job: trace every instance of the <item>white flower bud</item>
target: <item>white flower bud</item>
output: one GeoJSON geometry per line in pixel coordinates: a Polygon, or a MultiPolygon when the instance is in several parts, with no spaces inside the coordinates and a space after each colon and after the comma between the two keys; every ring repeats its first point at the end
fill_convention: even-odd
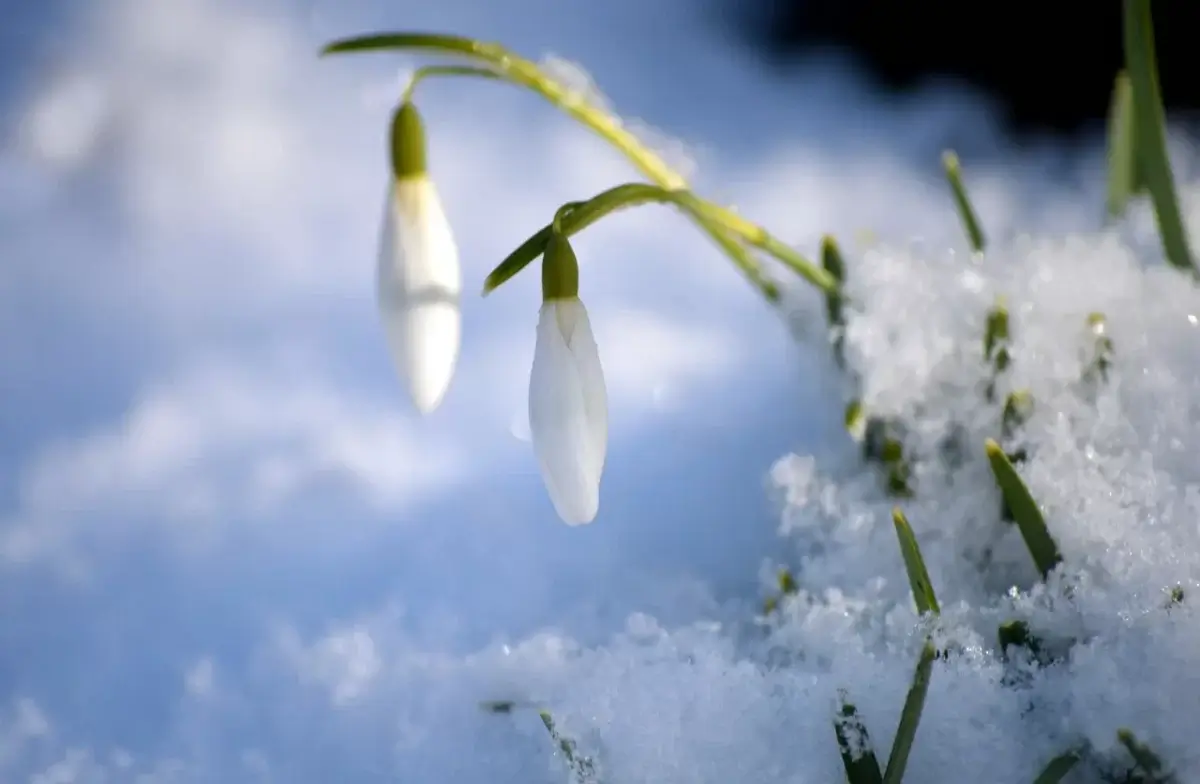
{"type": "Polygon", "coordinates": [[[590,523],[598,513],[600,483],[606,456],[608,428],[607,394],[597,347],[585,307],[577,297],[545,300],[540,310],[535,351],[530,380],[529,401],[530,434],[546,488],[559,517],[570,526],[590,523]]]}
{"type": "Polygon", "coordinates": [[[461,339],[460,297],[462,284],[457,248],[434,183],[425,175],[395,179],[388,195],[377,274],[377,301],[393,361],[407,384],[414,406],[423,414],[428,414],[439,406],[454,375],[461,339]]]}

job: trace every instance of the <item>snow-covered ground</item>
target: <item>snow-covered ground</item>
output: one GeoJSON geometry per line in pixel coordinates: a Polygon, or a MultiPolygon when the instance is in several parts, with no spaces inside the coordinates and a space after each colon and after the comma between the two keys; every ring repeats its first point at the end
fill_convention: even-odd
{"type": "MultiPolygon", "coordinates": [[[[672,161],[695,164],[696,189],[729,202],[811,255],[824,231],[842,238],[862,313],[851,322],[848,351],[873,409],[906,417],[919,452],[933,455],[947,421],[965,427],[968,463],[951,477],[930,461],[907,508],[943,607],[943,628],[963,653],[937,666],[909,768],[911,781],[1029,782],[1048,758],[1084,741],[1111,751],[1117,727],[1130,727],[1189,781],[1200,777],[1192,729],[1200,723],[1200,640],[1190,602],[1163,612],[1164,589],[1200,581],[1197,481],[1200,293],[1162,265],[1144,204],[1121,233],[1102,233],[1102,150],[1008,149],[979,99],[946,89],[891,106],[833,62],[785,84],[705,26],[684,0],[566,4],[555,0],[276,4],[230,0],[103,0],[87,7],[56,6],[61,27],[26,18],[32,37],[0,113],[0,470],[0,782],[557,782],[567,775],[534,712],[486,715],[479,701],[510,698],[543,704],[602,766],[606,782],[829,782],[842,775],[830,721],[838,688],[850,692],[885,757],[921,641],[889,512],[874,475],[861,469],[840,425],[844,388],[825,347],[820,299],[798,287],[788,319],[768,310],[723,257],[681,217],[660,206],[623,213],[588,230],[574,243],[610,389],[612,436],[599,519],[575,529],[558,522],[520,432],[538,305],[537,274],[527,273],[486,300],[467,298],[461,369],[445,405],[426,420],[411,414],[378,330],[372,287],[384,185],[384,124],[410,59],[379,54],[318,61],[314,52],[329,38],[381,29],[430,29],[498,40],[534,58],[551,52],[583,63],[625,117],[642,117],[672,161]],[[982,319],[999,293],[1013,311],[1015,368],[1004,384],[1033,391],[1026,476],[1062,549],[1074,602],[1035,586],[1036,573],[1017,537],[994,520],[998,501],[981,449],[998,416],[979,396],[982,319]],[[1013,689],[994,650],[997,623],[1022,617],[1045,639],[1079,638],[1069,659],[1013,689]],[[944,146],[957,147],[993,249],[985,262],[970,260],[938,163],[944,146]],[[1110,382],[1091,398],[1076,385],[1090,311],[1104,311],[1117,349],[1110,382]],[[753,623],[770,564],[791,564],[803,589],[770,636],[753,623]]],[[[432,166],[461,246],[469,288],[563,203],[637,177],[621,158],[535,98],[496,84],[442,81],[421,87],[432,166]]],[[[1193,236],[1200,236],[1200,190],[1184,189],[1193,236]]],[[[1196,184],[1190,151],[1178,146],[1181,179],[1196,184]]]]}

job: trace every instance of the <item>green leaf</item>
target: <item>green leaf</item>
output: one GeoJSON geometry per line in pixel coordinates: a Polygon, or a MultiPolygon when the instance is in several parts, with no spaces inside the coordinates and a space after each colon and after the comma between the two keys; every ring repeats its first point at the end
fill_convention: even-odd
{"type": "Polygon", "coordinates": [[[1123,70],[1116,75],[1110,109],[1107,152],[1108,174],[1107,210],[1110,218],[1118,218],[1123,214],[1128,203],[1139,190],[1135,136],[1135,120],[1132,89],[1128,73],[1123,70]]]}
{"type": "Polygon", "coordinates": [[[897,732],[889,757],[884,777],[885,784],[900,784],[903,776],[919,724],[931,677],[933,664],[937,654],[932,644],[927,642],[924,646],[915,671],[912,685],[906,698],[897,732]]]}
{"type": "Polygon", "coordinates": [[[1078,751],[1072,750],[1056,757],[1049,762],[1035,780],[1033,784],[1058,784],[1074,767],[1081,760],[1081,755],[1078,751]]]}
{"type": "Polygon", "coordinates": [[[931,613],[940,614],[940,608],[916,539],[904,514],[899,508],[894,508],[892,514],[895,528],[906,569],[913,597],[919,614],[931,613]]]}
{"type": "Polygon", "coordinates": [[[1056,544],[1049,532],[1042,514],[1027,487],[999,444],[990,438],[984,444],[993,474],[1035,563],[1044,579],[1062,560],[1056,544]]]}
{"type": "Polygon", "coordinates": [[[821,247],[822,268],[837,282],[837,288],[826,293],[826,302],[827,320],[830,330],[834,332],[833,349],[835,360],[840,367],[845,365],[844,349],[845,338],[844,333],[845,324],[844,315],[844,297],[841,290],[845,280],[845,264],[836,240],[831,235],[826,235],[822,238],[821,247]]]}
{"type": "Polygon", "coordinates": [[[951,188],[959,215],[972,248],[976,252],[982,252],[985,247],[985,238],[977,217],[969,198],[962,180],[960,163],[956,154],[952,151],[945,151],[942,158],[944,171],[951,188]]]}
{"type": "Polygon", "coordinates": [[[464,37],[420,32],[372,34],[336,40],[323,47],[320,54],[326,56],[334,54],[401,49],[423,50],[442,54],[459,55],[490,60],[503,53],[503,49],[494,44],[488,44],[464,37]]]}
{"type": "Polygon", "coordinates": [[[1197,271],[1190,249],[1178,202],[1166,143],[1165,120],[1156,59],[1150,0],[1125,0],[1123,25],[1126,66],[1130,79],[1135,120],[1136,170],[1143,179],[1153,201],[1165,257],[1172,266],[1196,275],[1197,271]]]}
{"type": "Polygon", "coordinates": [[[839,690],[839,698],[841,705],[839,715],[833,722],[839,750],[843,763],[848,784],[883,784],[882,774],[865,726],[858,714],[856,707],[847,700],[847,693],[843,690],[839,690]]]}

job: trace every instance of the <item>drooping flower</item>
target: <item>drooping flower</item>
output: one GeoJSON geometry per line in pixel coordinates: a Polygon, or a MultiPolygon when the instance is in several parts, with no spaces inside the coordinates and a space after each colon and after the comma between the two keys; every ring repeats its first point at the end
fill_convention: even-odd
{"type": "Polygon", "coordinates": [[[608,427],[607,395],[599,354],[585,306],[578,297],[578,264],[566,237],[555,230],[546,249],[542,267],[543,301],[539,317],[529,393],[529,418],[531,438],[547,491],[559,517],[570,526],[591,523],[598,513],[600,483],[606,458],[608,427]]]}
{"type": "Polygon", "coordinates": [[[377,271],[377,302],[392,359],[405,382],[414,405],[421,414],[428,414],[439,406],[448,389],[454,373],[461,340],[460,296],[462,284],[457,247],[435,185],[427,173],[423,124],[412,102],[406,101],[396,110],[391,127],[391,181],[387,196],[377,271]]]}

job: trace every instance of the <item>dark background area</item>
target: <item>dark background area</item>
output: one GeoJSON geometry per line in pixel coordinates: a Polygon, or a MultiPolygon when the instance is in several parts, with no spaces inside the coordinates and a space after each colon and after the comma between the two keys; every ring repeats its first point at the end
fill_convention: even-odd
{"type": "MultiPolygon", "coordinates": [[[[1114,76],[1123,64],[1122,0],[1044,0],[1040,2],[976,3],[953,0],[724,0],[722,23],[785,74],[802,68],[809,57],[834,50],[848,55],[880,86],[892,92],[905,92],[934,81],[956,80],[974,86],[992,97],[1001,109],[1008,129],[1017,136],[1048,134],[1070,137],[1096,127],[1106,116],[1114,76]]],[[[1185,124],[1193,137],[1200,128],[1200,0],[1154,0],[1152,8],[1162,89],[1170,120],[1185,124]]]]}

